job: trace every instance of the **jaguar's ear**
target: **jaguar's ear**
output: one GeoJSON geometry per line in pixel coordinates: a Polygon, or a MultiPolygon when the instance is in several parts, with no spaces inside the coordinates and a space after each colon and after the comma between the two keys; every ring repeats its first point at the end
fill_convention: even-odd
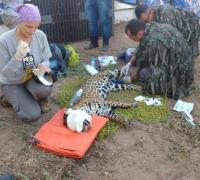
{"type": "Polygon", "coordinates": [[[63,120],[64,125],[67,125],[67,119],[68,115],[68,111],[65,107],[64,112],[64,118],[63,116],[64,122],[63,120]]]}
{"type": "Polygon", "coordinates": [[[64,119],[63,124],[67,126],[67,120],[68,114],[64,114],[64,119]]]}

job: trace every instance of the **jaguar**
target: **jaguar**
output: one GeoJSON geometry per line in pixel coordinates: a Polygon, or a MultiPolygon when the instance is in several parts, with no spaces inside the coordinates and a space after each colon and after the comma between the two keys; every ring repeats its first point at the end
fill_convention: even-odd
{"type": "MultiPolygon", "coordinates": [[[[97,114],[95,115],[106,117],[114,121],[118,122],[122,124],[126,127],[130,127],[130,120],[129,120],[125,117],[123,117],[114,112],[114,109],[118,107],[123,108],[128,108],[135,107],[137,106],[137,102],[130,103],[124,102],[119,102],[105,99],[111,91],[124,90],[130,90],[135,89],[133,90],[141,91],[141,87],[138,85],[131,84],[119,83],[119,80],[123,78],[123,75],[122,75],[120,70],[116,69],[114,70],[109,70],[103,71],[93,76],[86,81],[81,87],[83,91],[83,93],[80,98],[78,102],[71,108],[81,110],[86,112],[87,114],[92,115],[97,114]]],[[[67,120],[67,110],[65,113],[65,124],[67,120]]]]}

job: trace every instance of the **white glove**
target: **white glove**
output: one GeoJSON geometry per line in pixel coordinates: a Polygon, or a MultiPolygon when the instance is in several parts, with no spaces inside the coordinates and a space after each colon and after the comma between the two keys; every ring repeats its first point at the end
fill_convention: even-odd
{"type": "Polygon", "coordinates": [[[22,60],[27,54],[28,53],[30,52],[30,49],[27,43],[23,41],[20,41],[18,46],[17,49],[15,56],[14,56],[17,61],[22,61],[22,60]]]}
{"type": "Polygon", "coordinates": [[[125,76],[121,79],[126,83],[131,83],[131,77],[129,76],[125,76]]]}
{"type": "Polygon", "coordinates": [[[34,68],[32,71],[35,76],[39,76],[39,77],[44,75],[45,71],[41,68],[34,68]]]}
{"type": "Polygon", "coordinates": [[[51,72],[51,69],[47,66],[39,64],[36,69],[35,67],[32,71],[35,76],[43,76],[46,72],[49,73],[51,72]]]}
{"type": "Polygon", "coordinates": [[[130,66],[131,68],[131,63],[130,62],[128,63],[124,66],[121,68],[121,77],[127,76],[129,72],[130,66]]]}

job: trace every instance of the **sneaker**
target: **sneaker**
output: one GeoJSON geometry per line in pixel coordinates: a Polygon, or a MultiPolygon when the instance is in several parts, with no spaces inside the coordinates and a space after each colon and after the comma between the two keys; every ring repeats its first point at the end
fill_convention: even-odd
{"type": "Polygon", "coordinates": [[[100,50],[101,51],[105,52],[108,51],[109,45],[109,39],[107,38],[103,38],[103,44],[100,50]]]}
{"type": "Polygon", "coordinates": [[[88,50],[93,49],[98,47],[98,45],[95,45],[91,43],[89,45],[84,47],[85,50],[88,50]]]}
{"type": "Polygon", "coordinates": [[[90,44],[87,46],[83,48],[86,50],[88,50],[96,48],[99,46],[98,43],[98,37],[90,37],[90,44]]]}
{"type": "Polygon", "coordinates": [[[103,44],[103,45],[100,50],[100,51],[104,52],[108,51],[109,46],[107,45],[109,44],[103,44]]]}
{"type": "Polygon", "coordinates": [[[46,113],[50,111],[51,109],[49,105],[48,100],[40,100],[39,102],[41,109],[41,110],[42,113],[46,113]]]}

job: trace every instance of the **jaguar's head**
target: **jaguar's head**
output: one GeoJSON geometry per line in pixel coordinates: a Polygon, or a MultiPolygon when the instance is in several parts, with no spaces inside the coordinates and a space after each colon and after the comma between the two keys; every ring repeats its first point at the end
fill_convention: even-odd
{"type": "Polygon", "coordinates": [[[119,78],[120,74],[120,70],[116,69],[114,70],[109,70],[104,72],[104,76],[111,80],[114,80],[119,78]]]}
{"type": "Polygon", "coordinates": [[[74,110],[70,108],[71,109],[66,109],[64,113],[64,118],[65,124],[66,124],[68,128],[72,130],[81,133],[79,132],[84,132],[88,130],[91,126],[92,117],[84,111],[82,110],[77,110],[79,109],[74,110]]]}

